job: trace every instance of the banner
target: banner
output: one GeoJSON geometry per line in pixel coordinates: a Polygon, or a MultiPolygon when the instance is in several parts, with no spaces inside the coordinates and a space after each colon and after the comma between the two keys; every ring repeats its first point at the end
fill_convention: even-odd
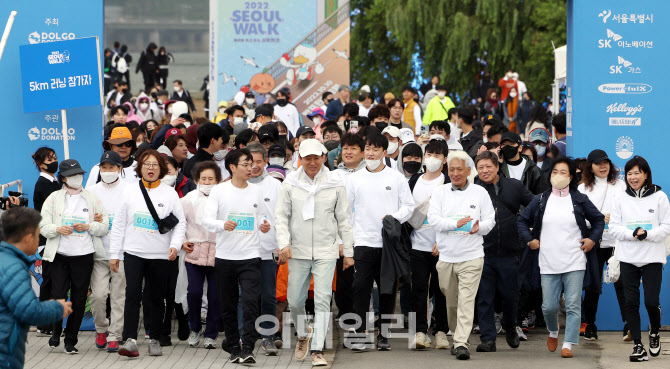
{"type": "MultiPolygon", "coordinates": [[[[650,164],[653,174],[653,181],[667,191],[670,187],[670,173],[662,154],[669,141],[663,133],[666,125],[667,105],[665,101],[669,91],[666,68],[670,49],[664,35],[665,26],[670,26],[670,1],[641,0],[633,2],[620,0],[603,0],[581,1],[569,0],[568,5],[568,24],[567,41],[568,51],[567,98],[567,142],[568,154],[574,157],[586,157],[590,151],[597,148],[605,150],[622,172],[626,162],[635,155],[643,156],[650,164]]],[[[600,329],[622,329],[621,316],[612,285],[604,285],[598,312],[597,324],[600,329]]],[[[670,286],[664,282],[661,294],[662,324],[670,324],[670,286]]],[[[641,308],[642,326],[645,330],[648,323],[646,311],[641,308]]],[[[666,270],[663,277],[666,281],[670,279],[670,271],[666,270]]]]}
{"type": "MultiPolygon", "coordinates": [[[[303,116],[323,105],[321,97],[325,91],[336,92],[339,84],[349,85],[349,1],[325,0],[303,0],[287,1],[275,0],[259,2],[228,0],[210,0],[210,110],[213,118],[216,114],[219,101],[231,101],[237,94],[239,103],[245,92],[250,91],[254,93],[258,102],[275,102],[273,97],[281,88],[290,87],[293,102],[303,116]]],[[[304,124],[312,124],[305,117],[304,124]]]]}

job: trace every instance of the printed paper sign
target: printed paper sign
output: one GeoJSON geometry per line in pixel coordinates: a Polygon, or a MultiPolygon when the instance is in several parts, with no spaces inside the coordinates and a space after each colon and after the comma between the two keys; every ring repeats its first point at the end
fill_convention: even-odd
{"type": "MultiPolygon", "coordinates": [[[[62,221],[62,225],[65,226],[72,226],[76,223],[82,223],[86,224],[86,218],[80,216],[70,215],[63,215],[62,221]]],[[[81,232],[74,230],[72,234],[70,236],[80,237],[81,238],[85,237],[85,235],[86,231],[81,231],[81,232]]]]}
{"type": "Polygon", "coordinates": [[[138,231],[153,234],[158,234],[158,228],[157,224],[154,220],[150,213],[145,211],[136,211],[133,218],[133,226],[137,232],[138,231]]]}
{"type": "Polygon", "coordinates": [[[643,229],[649,232],[652,228],[652,222],[649,220],[643,220],[641,221],[633,221],[627,222],[627,228],[630,230],[634,230],[638,228],[638,227],[643,229]]]}
{"type": "MultiPolygon", "coordinates": [[[[453,230],[447,232],[447,234],[452,235],[468,235],[471,230],[473,221],[471,221],[460,227],[453,230]]],[[[449,219],[457,221],[464,218],[466,218],[470,215],[464,215],[460,214],[462,215],[449,215],[448,217],[449,219]]]]}
{"type": "Polygon", "coordinates": [[[114,214],[108,214],[109,224],[109,231],[111,231],[113,223],[114,217],[115,217],[114,214]]]}
{"type": "Polygon", "coordinates": [[[243,234],[252,234],[255,230],[255,216],[253,213],[239,212],[229,212],[227,220],[234,221],[237,225],[233,232],[243,234]]]}

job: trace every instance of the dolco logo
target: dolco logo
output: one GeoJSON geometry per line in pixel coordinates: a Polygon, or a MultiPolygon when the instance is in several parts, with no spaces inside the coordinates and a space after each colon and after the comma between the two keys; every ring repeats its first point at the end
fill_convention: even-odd
{"type": "Polygon", "coordinates": [[[603,93],[610,94],[644,94],[652,91],[652,86],[647,84],[637,83],[610,83],[608,84],[603,84],[598,87],[598,90],[603,93]]]}
{"type": "MultiPolygon", "coordinates": [[[[40,129],[35,127],[29,129],[28,134],[30,141],[42,140],[45,141],[54,141],[63,139],[62,131],[56,128],[44,128],[40,129]]],[[[68,140],[75,140],[75,128],[68,128],[68,140]]]]}
{"type": "Polygon", "coordinates": [[[64,52],[54,51],[47,57],[49,64],[58,64],[69,63],[70,59],[70,56],[69,51],[65,50],[64,52]]]}
{"type": "Polygon", "coordinates": [[[622,159],[626,159],[630,158],[633,154],[634,150],[634,144],[632,139],[628,136],[622,136],[617,139],[616,146],[616,153],[618,157],[622,159]]]}
{"type": "Polygon", "coordinates": [[[76,38],[74,33],[69,33],[65,32],[61,33],[51,32],[44,32],[40,33],[36,31],[29,34],[28,39],[30,44],[36,44],[40,43],[60,41],[67,40],[71,40],[76,38]]]}

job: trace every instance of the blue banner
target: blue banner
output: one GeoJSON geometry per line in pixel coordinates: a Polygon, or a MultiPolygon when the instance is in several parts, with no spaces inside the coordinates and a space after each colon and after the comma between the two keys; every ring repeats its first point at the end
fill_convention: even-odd
{"type": "MultiPolygon", "coordinates": [[[[605,150],[614,163],[623,171],[626,161],[637,154],[647,159],[652,169],[654,182],[667,190],[670,186],[670,173],[666,170],[666,162],[661,155],[668,143],[665,133],[668,89],[667,62],[670,52],[664,32],[669,25],[670,1],[638,0],[633,2],[621,0],[600,0],[580,1],[570,0],[568,4],[567,61],[567,96],[568,154],[574,157],[586,157],[590,151],[597,148],[605,150]]],[[[602,329],[620,329],[623,323],[612,285],[605,285],[599,306],[597,326],[602,329]]],[[[661,303],[663,307],[662,324],[670,324],[670,316],[667,312],[670,302],[670,289],[666,283],[662,286],[661,303]]],[[[646,311],[642,308],[642,328],[647,327],[648,321],[646,311]]],[[[666,269],[664,279],[669,280],[670,272],[666,269]]]]}
{"type": "Polygon", "coordinates": [[[99,49],[96,37],[72,40],[25,45],[20,46],[20,56],[24,113],[30,113],[60,109],[66,109],[90,106],[103,105],[100,78],[100,72],[99,49]]]}

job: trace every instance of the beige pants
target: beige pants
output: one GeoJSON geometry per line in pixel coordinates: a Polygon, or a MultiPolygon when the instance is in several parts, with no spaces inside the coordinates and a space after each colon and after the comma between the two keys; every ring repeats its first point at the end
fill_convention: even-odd
{"type": "Polygon", "coordinates": [[[123,261],[119,261],[119,268],[116,274],[110,269],[109,260],[95,260],[90,282],[91,288],[90,303],[92,315],[93,315],[97,333],[102,333],[109,332],[108,341],[121,341],[124,323],[124,310],[126,291],[126,281],[123,261]],[[108,295],[110,297],[111,311],[111,323],[106,313],[108,295]]]}
{"type": "Polygon", "coordinates": [[[473,322],[475,311],[475,300],[481,277],[484,261],[482,257],[469,261],[457,263],[446,263],[439,260],[436,266],[438,274],[440,288],[446,298],[448,321],[449,326],[453,333],[453,342],[454,347],[468,347],[468,339],[472,329],[473,322]]]}

